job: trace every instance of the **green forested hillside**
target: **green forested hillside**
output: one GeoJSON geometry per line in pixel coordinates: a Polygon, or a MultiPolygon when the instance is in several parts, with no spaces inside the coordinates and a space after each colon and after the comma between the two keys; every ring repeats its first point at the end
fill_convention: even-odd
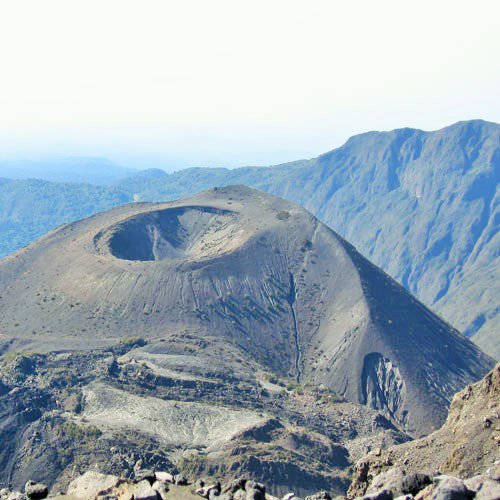
{"type": "Polygon", "coordinates": [[[4,256],[25,245],[59,225],[79,219],[109,208],[129,201],[128,195],[116,189],[82,184],[74,184],[56,183],[40,180],[20,180],[0,179],[0,255],[4,256]]]}

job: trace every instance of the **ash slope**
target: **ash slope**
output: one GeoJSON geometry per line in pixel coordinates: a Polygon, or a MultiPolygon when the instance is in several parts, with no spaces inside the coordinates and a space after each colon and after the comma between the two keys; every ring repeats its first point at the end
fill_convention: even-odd
{"type": "Polygon", "coordinates": [[[436,429],[446,417],[446,408],[454,392],[485,374],[494,362],[460,334],[438,318],[336,234],[299,206],[243,186],[211,190],[184,200],[168,203],[126,205],[61,228],[0,262],[0,329],[11,348],[39,351],[92,348],[115,343],[118,338],[140,335],[161,352],[160,341],[171,337],[203,339],[214,338],[279,375],[293,378],[299,383],[322,384],[343,397],[381,410],[408,432],[420,435],[436,429]]]}

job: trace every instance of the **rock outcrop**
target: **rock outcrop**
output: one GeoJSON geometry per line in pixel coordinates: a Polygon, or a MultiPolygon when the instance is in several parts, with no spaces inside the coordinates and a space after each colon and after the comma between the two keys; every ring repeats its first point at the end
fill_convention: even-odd
{"type": "MultiPolygon", "coordinates": [[[[498,500],[500,496],[500,462],[498,453],[500,440],[500,363],[483,380],[462,390],[453,398],[448,417],[442,428],[426,437],[384,449],[378,448],[357,463],[353,480],[347,494],[347,499],[368,500],[473,500],[498,500]]],[[[210,500],[284,500],[301,499],[290,491],[278,497],[270,494],[265,484],[249,479],[250,475],[242,475],[221,481],[196,479],[196,474],[191,474],[191,480],[180,474],[145,467],[142,459],[135,464],[132,474],[127,477],[88,471],[70,481],[64,494],[53,493],[53,497],[62,500],[156,500],[204,498],[210,500]]],[[[25,484],[24,492],[0,489],[0,500],[33,500],[45,498],[48,494],[47,486],[30,480],[25,484]]],[[[251,435],[258,436],[260,443],[271,442],[273,433],[279,433],[280,423],[268,421],[259,427],[247,430],[238,440],[239,446],[245,448],[251,435]]],[[[327,490],[305,496],[305,500],[331,500],[332,496],[327,490]]],[[[219,453],[215,459],[224,462],[224,453],[219,453]]],[[[328,449],[324,461],[336,451],[328,449]]],[[[295,483],[288,475],[288,488],[295,483]]],[[[301,490],[312,489],[314,483],[301,490]]],[[[311,447],[309,458],[314,458],[311,447]]]]}

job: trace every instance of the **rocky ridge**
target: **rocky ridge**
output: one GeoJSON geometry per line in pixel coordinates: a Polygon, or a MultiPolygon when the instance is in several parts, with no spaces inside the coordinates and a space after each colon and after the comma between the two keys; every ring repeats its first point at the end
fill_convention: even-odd
{"type": "Polygon", "coordinates": [[[250,477],[267,484],[269,492],[282,493],[292,486],[297,493],[308,494],[316,488],[345,493],[349,483],[349,469],[367,450],[405,441],[409,437],[378,412],[367,407],[343,401],[326,389],[297,386],[261,372],[253,379],[220,374],[194,379],[179,372],[157,373],[151,365],[125,361],[136,356],[142,341],[132,340],[102,351],[41,354],[9,354],[0,359],[1,388],[0,405],[0,441],[6,445],[0,449],[0,485],[21,488],[29,478],[49,485],[52,491],[66,491],[69,483],[78,475],[92,469],[107,474],[127,478],[134,477],[134,468],[139,462],[142,467],[181,473],[194,480],[199,477],[225,478],[250,477]],[[109,399],[107,407],[95,406],[88,394],[98,384],[109,399]],[[235,414],[248,419],[241,427],[225,428],[235,414]],[[173,416],[160,414],[164,405],[176,406],[173,416]],[[113,414],[110,410],[118,401],[121,405],[113,414]]]}
{"type": "MultiPolygon", "coordinates": [[[[335,498],[374,500],[411,499],[426,500],[497,500],[500,496],[500,462],[498,453],[500,437],[500,364],[481,381],[464,389],[454,397],[447,420],[441,429],[425,438],[383,449],[379,447],[356,464],[354,477],[346,497],[340,495],[335,498]]],[[[93,500],[102,499],[141,500],[192,499],[199,498],[227,500],[288,500],[301,498],[292,491],[278,497],[269,494],[264,484],[248,479],[245,475],[229,480],[189,480],[185,475],[144,468],[144,463],[141,459],[136,462],[131,476],[123,477],[92,471],[88,471],[72,480],[67,487],[64,494],[53,490],[50,497],[69,500],[93,500]]],[[[48,496],[48,489],[44,484],[28,481],[24,488],[24,493],[4,489],[0,491],[0,499],[5,500],[42,499],[48,496]]],[[[327,500],[333,498],[327,490],[315,494],[304,496],[306,500],[327,500]]]]}

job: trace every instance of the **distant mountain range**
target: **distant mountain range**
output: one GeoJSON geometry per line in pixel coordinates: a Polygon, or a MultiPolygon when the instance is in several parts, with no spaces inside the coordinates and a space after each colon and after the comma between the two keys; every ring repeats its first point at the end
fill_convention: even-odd
{"type": "Polygon", "coordinates": [[[500,245],[499,222],[500,125],[478,120],[461,122],[431,133],[408,128],[385,132],[371,132],[353,137],[343,146],[316,158],[270,167],[253,167],[232,169],[191,168],[168,175],[160,170],[144,171],[106,187],[33,181],[0,180],[0,253],[6,255],[56,226],[126,202],[173,200],[216,186],[243,184],[269,192],[301,204],[354,245],[360,251],[453,325],[475,340],[487,352],[500,359],[500,266],[498,262],[500,245]]]}
{"type": "Polygon", "coordinates": [[[107,185],[125,177],[128,177],[137,173],[137,170],[120,166],[115,164],[107,159],[95,157],[72,157],[68,158],[61,158],[31,161],[27,160],[0,160],[0,177],[15,179],[39,179],[57,182],[86,183],[100,185],[107,185]]]}

